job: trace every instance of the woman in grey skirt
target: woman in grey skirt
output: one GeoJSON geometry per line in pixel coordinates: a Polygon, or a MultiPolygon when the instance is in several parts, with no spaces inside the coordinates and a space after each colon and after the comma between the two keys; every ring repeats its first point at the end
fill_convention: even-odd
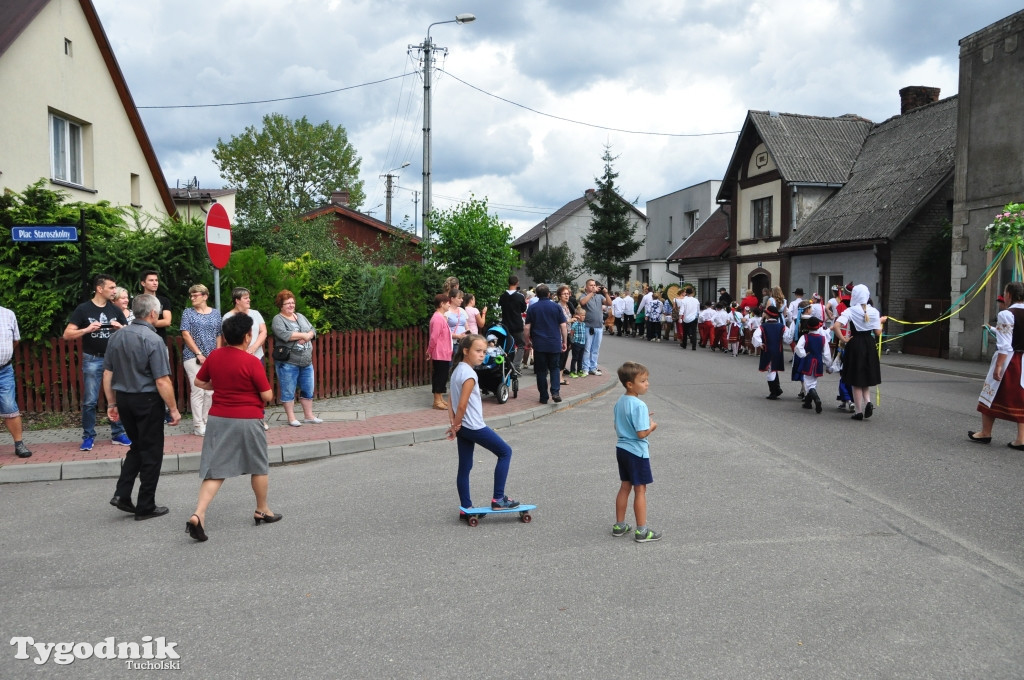
{"type": "Polygon", "coordinates": [[[202,364],[195,380],[196,387],[214,391],[200,462],[201,483],[196,511],[186,523],[186,532],[197,541],[208,540],[205,530],[206,510],[226,478],[249,474],[256,499],[255,524],[271,523],[282,519],[282,515],[272,513],[267,503],[269,465],[265,432],[262,426],[263,408],[272,399],[272,391],[262,363],[247,351],[252,335],[252,319],[247,315],[238,314],[224,321],[222,330],[225,346],[213,351],[202,364]]]}

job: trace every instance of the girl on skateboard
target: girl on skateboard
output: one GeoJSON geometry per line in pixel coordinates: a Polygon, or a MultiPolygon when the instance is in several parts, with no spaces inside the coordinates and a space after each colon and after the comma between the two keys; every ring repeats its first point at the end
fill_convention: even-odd
{"type": "MultiPolygon", "coordinates": [[[[484,337],[471,333],[460,340],[452,360],[452,368],[450,376],[451,406],[451,426],[447,433],[447,439],[457,441],[459,461],[456,484],[462,508],[473,508],[470,493],[470,472],[472,468],[475,445],[478,444],[497,455],[491,504],[493,510],[519,507],[520,503],[508,498],[504,492],[512,451],[508,444],[484,422],[480,394],[475,367],[482,363],[486,355],[487,343],[484,337]]],[[[460,510],[460,519],[467,520],[467,515],[460,510]]]]}

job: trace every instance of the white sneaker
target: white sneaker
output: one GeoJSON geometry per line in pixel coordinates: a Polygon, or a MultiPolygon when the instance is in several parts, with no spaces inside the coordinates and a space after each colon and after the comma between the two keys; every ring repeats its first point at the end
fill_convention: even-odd
{"type": "Polygon", "coordinates": [[[303,419],[302,423],[319,424],[320,424],[324,422],[321,418],[317,417],[314,417],[310,419],[303,419]]]}
{"type": "Polygon", "coordinates": [[[289,422],[289,425],[293,427],[301,427],[302,423],[297,420],[293,420],[289,422]]]}

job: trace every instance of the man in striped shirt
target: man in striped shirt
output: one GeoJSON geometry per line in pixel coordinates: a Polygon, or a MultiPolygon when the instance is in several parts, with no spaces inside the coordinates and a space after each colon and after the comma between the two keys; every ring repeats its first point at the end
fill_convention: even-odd
{"type": "Polygon", "coordinates": [[[32,454],[22,440],[22,422],[16,396],[13,357],[14,348],[20,340],[20,333],[15,314],[7,308],[0,307],[0,416],[4,421],[14,441],[15,453],[19,458],[29,458],[32,454]]]}

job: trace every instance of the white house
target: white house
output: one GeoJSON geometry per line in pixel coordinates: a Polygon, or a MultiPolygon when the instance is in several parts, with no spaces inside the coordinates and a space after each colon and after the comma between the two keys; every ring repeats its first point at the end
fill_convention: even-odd
{"type": "Polygon", "coordinates": [[[632,279],[657,286],[680,282],[678,274],[667,260],[697,229],[717,208],[715,198],[722,182],[718,180],[708,180],[648,201],[646,205],[648,220],[644,245],[633,257],[630,262],[634,275],[632,279]]]}
{"type": "Polygon", "coordinates": [[[65,190],[73,200],[92,202],[106,200],[115,205],[130,206],[151,214],[173,214],[176,209],[152,146],[91,0],[3,0],[0,6],[0,187],[20,191],[41,178],[48,180],[48,188],[65,190]]]}
{"type": "MultiPolygon", "coordinates": [[[[593,214],[588,206],[588,200],[594,201],[596,194],[595,189],[588,189],[581,197],[571,201],[547,217],[514,241],[511,246],[519,252],[522,265],[516,273],[520,281],[520,285],[526,288],[542,282],[533,281],[524,268],[527,261],[546,246],[556,247],[566,242],[575,258],[575,264],[581,265],[584,252],[583,240],[590,231],[593,214]]],[[[619,197],[630,208],[630,220],[636,231],[636,237],[643,240],[646,228],[647,217],[630,204],[619,197]]],[[[597,278],[594,273],[586,272],[568,283],[575,289],[583,285],[588,278],[597,278]]]]}

